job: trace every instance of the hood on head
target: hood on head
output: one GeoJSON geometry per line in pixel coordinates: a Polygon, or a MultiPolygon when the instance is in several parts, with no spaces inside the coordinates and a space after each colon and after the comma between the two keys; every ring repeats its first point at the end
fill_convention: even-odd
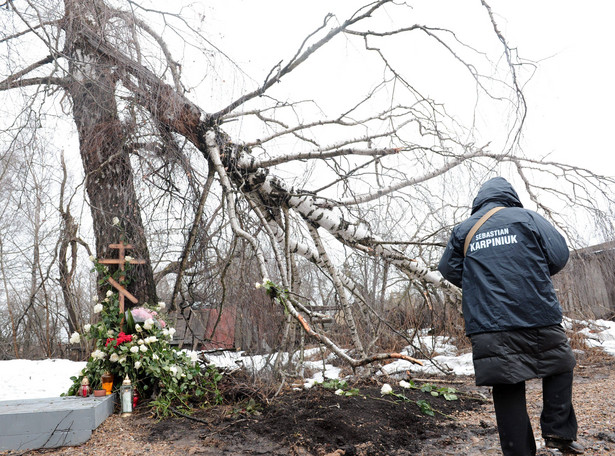
{"type": "Polygon", "coordinates": [[[482,185],[473,201],[472,208],[472,215],[488,203],[494,202],[506,207],[523,207],[523,206],[516,192],[510,183],[505,179],[501,177],[496,177],[489,180],[482,185]]]}

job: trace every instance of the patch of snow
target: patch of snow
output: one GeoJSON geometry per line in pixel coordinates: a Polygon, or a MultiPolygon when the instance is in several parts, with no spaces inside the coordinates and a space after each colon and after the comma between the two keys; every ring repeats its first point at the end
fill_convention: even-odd
{"type": "Polygon", "coordinates": [[[64,359],[28,360],[19,359],[0,361],[0,396],[0,400],[12,400],[54,397],[59,397],[62,393],[66,393],[72,384],[70,377],[78,375],[85,366],[87,362],[76,362],[64,359]]]}

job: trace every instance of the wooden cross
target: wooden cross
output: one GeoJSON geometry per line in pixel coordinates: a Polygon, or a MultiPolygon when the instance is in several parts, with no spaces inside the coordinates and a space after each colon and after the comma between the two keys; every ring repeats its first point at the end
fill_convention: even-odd
{"type": "MultiPolygon", "coordinates": [[[[133,264],[145,264],[145,260],[137,259],[131,259],[128,261],[125,260],[125,251],[134,247],[130,244],[125,244],[121,240],[119,244],[109,244],[109,249],[119,249],[118,259],[103,259],[99,260],[99,263],[109,265],[118,265],[121,272],[120,282],[125,279],[124,271],[126,262],[133,264]]],[[[109,276],[108,281],[113,287],[118,290],[119,296],[119,306],[120,314],[124,314],[124,297],[128,298],[133,304],[138,304],[138,299],[119,283],[109,276]]]]}

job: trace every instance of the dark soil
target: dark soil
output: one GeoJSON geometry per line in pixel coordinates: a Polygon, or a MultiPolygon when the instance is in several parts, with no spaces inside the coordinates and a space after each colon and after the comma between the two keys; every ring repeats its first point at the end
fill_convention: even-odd
{"type": "Polygon", "coordinates": [[[446,447],[446,441],[468,438],[469,433],[475,436],[487,433],[496,434],[495,427],[483,424],[471,430],[460,426],[454,418],[459,412],[475,410],[486,401],[476,394],[461,393],[455,401],[415,389],[403,389],[395,384],[394,390],[408,398],[404,400],[390,395],[382,396],[378,384],[351,385],[360,391],[357,396],[338,396],[333,390],[317,386],[307,390],[287,390],[265,405],[248,398],[238,405],[227,409],[223,415],[212,416],[212,410],[200,411],[188,418],[176,418],[159,422],[151,430],[151,439],[179,440],[194,439],[196,433],[201,442],[198,454],[205,454],[203,447],[216,447],[215,454],[325,455],[358,455],[382,456],[419,454],[424,442],[438,440],[446,447]],[[423,413],[416,401],[428,401],[434,412],[434,417],[423,413]]]}

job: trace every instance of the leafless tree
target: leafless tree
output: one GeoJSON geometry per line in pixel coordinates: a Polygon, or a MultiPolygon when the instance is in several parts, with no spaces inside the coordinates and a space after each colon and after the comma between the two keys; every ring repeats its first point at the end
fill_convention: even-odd
{"type": "MultiPolygon", "coordinates": [[[[238,248],[248,255],[261,280],[271,280],[283,294],[274,296],[289,317],[287,329],[297,325],[354,367],[399,354],[379,353],[377,339],[384,317],[380,303],[403,280],[431,293],[459,294],[434,269],[434,261],[451,225],[466,213],[470,193],[488,175],[501,172],[520,182],[538,209],[568,229],[554,208],[560,202],[608,221],[600,207],[610,207],[612,180],[578,168],[525,155],[517,146],[527,111],[522,88],[526,66],[500,32],[492,10],[484,0],[477,11],[483,49],[452,26],[417,20],[420,5],[378,0],[340,17],[329,13],[296,47],[296,51],[253,80],[244,78],[238,93],[224,84],[241,70],[203,30],[208,16],[183,6],[172,13],[139,1],[69,0],[8,0],[0,13],[0,44],[4,61],[0,68],[0,90],[11,103],[12,120],[3,124],[2,137],[8,151],[30,118],[42,123],[65,115],[76,133],[98,257],[110,256],[108,246],[119,239],[111,220],[118,216],[124,236],[135,245],[134,255],[149,260],[137,273],[132,290],[141,300],[156,300],[155,282],[170,279],[171,305],[181,304],[198,287],[225,303],[224,275],[238,248]],[[324,317],[317,306],[336,305],[354,350],[348,353],[316,323],[324,317]],[[362,85],[349,87],[358,74],[343,75],[345,53],[324,65],[318,56],[344,47],[362,55],[362,85]],[[462,115],[425,82],[438,76],[446,88],[455,84],[465,96],[464,108],[472,106],[470,116],[462,115]],[[504,128],[493,133],[477,119],[496,113],[507,120],[504,128]],[[283,88],[306,71],[310,75],[295,99],[283,88]],[[358,275],[353,268],[371,261],[376,265],[368,274],[358,275]],[[306,283],[306,267],[321,279],[306,283]],[[424,49],[428,58],[411,52],[400,54],[400,46],[409,51],[424,49]]],[[[68,209],[60,206],[66,235],[61,256],[64,260],[75,233],[68,209]]]]}

